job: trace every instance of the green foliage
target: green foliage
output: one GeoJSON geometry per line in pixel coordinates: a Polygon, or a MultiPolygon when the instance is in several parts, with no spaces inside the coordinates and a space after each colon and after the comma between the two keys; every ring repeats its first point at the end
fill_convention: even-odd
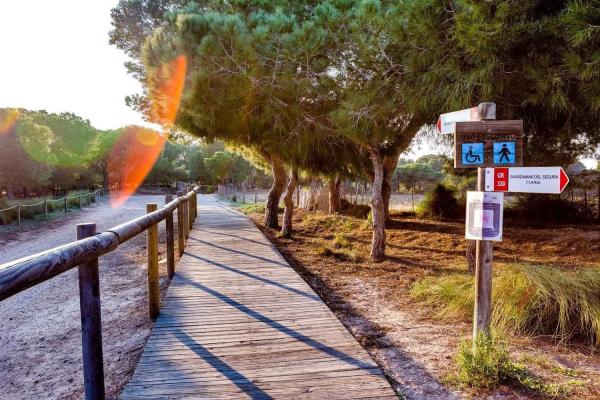
{"type": "MultiPolygon", "coordinates": [[[[257,213],[264,214],[266,205],[266,203],[262,202],[258,203],[246,203],[239,205],[239,210],[246,215],[251,214],[257,213]]],[[[279,212],[283,212],[283,208],[279,206],[278,210],[279,212]]]]}
{"type": "Polygon", "coordinates": [[[441,173],[435,170],[430,165],[416,162],[414,163],[405,164],[397,166],[392,181],[405,187],[410,190],[415,190],[413,189],[422,190],[427,185],[437,181],[443,177],[441,173]]]}
{"type": "Polygon", "coordinates": [[[416,213],[419,217],[424,218],[439,219],[456,217],[460,209],[457,201],[452,191],[442,184],[437,184],[434,188],[427,192],[426,192],[424,197],[417,207],[416,213]]]}
{"type": "MultiPolygon", "coordinates": [[[[500,331],[509,334],[538,335],[549,335],[560,341],[582,340],[595,345],[600,344],[600,268],[585,268],[574,270],[568,270],[558,267],[517,264],[496,269],[492,295],[493,302],[492,325],[500,331]]],[[[457,318],[466,321],[471,319],[473,307],[473,276],[461,274],[452,274],[435,277],[428,277],[414,283],[410,291],[416,299],[435,308],[437,317],[449,321],[457,318]]]]}
{"type": "Polygon", "coordinates": [[[600,17],[598,1],[565,1],[549,2],[542,0],[504,1],[486,1],[460,0],[452,2],[451,7],[445,0],[407,0],[397,5],[390,20],[393,41],[402,55],[401,82],[403,95],[416,100],[405,103],[412,111],[422,113],[432,124],[440,112],[466,108],[483,101],[496,101],[500,119],[523,119],[525,124],[527,160],[530,165],[560,163],[566,163],[595,147],[600,140],[600,102],[599,67],[600,17]]]}
{"type": "Polygon", "coordinates": [[[43,140],[38,140],[37,133],[46,138],[49,131],[23,118],[17,110],[5,109],[0,109],[0,125],[3,130],[0,134],[0,188],[8,191],[46,185],[54,169],[52,165],[48,165],[43,162],[51,158],[47,142],[44,146],[43,140]],[[31,157],[26,150],[40,149],[36,157],[31,157]]]}
{"type": "Polygon", "coordinates": [[[576,205],[572,204],[568,200],[548,195],[523,194],[516,196],[513,203],[505,211],[505,219],[509,220],[513,226],[524,226],[528,227],[553,224],[574,224],[587,220],[583,210],[579,210],[576,205]]]}
{"type": "Polygon", "coordinates": [[[444,168],[449,162],[453,162],[453,160],[447,156],[440,154],[428,154],[418,158],[415,162],[417,164],[425,164],[429,166],[434,171],[440,173],[444,170],[444,168]]]}
{"type": "Polygon", "coordinates": [[[265,212],[265,208],[266,204],[264,203],[247,203],[239,205],[239,210],[246,215],[251,214],[257,213],[262,214],[265,212]]]}
{"type": "Polygon", "coordinates": [[[209,176],[211,176],[215,183],[233,183],[238,184],[250,176],[254,169],[251,164],[239,155],[225,151],[218,151],[210,157],[204,159],[204,164],[209,176]]]}
{"type": "MultiPolygon", "coordinates": [[[[568,384],[547,384],[540,378],[528,370],[525,365],[512,361],[505,341],[499,339],[497,335],[479,332],[476,336],[474,341],[468,340],[461,341],[456,359],[458,370],[458,379],[463,385],[479,389],[492,389],[502,384],[507,384],[544,396],[555,398],[567,395],[570,391],[568,384]]],[[[576,383],[571,381],[570,384],[576,383]]]]}
{"type": "Polygon", "coordinates": [[[463,340],[460,345],[456,361],[459,369],[459,377],[462,383],[469,386],[488,389],[493,388],[512,379],[517,371],[516,366],[512,362],[505,344],[497,339],[495,335],[479,332],[476,337],[474,343],[469,340],[463,340]]]}

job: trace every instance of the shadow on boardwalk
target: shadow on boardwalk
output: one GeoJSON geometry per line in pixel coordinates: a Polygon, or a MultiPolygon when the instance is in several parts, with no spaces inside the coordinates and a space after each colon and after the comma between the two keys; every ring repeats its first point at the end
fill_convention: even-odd
{"type": "Polygon", "coordinates": [[[264,236],[247,218],[221,206],[209,197],[201,196],[199,216],[166,298],[133,378],[122,393],[122,399],[155,398],[219,398],[283,399],[298,398],[330,399],[365,398],[396,399],[395,394],[380,369],[314,292],[289,265],[264,236]]]}

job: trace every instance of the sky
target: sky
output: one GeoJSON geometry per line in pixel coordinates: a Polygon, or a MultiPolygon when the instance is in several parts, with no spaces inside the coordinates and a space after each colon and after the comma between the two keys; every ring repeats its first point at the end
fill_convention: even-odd
{"type": "Polygon", "coordinates": [[[110,129],[132,124],[145,124],[139,114],[125,105],[124,97],[140,91],[140,84],[127,73],[123,64],[127,57],[114,46],[109,45],[108,33],[111,28],[110,10],[117,4],[118,0],[20,0],[16,1],[3,1],[0,10],[0,107],[17,107],[35,110],[45,109],[50,112],[72,112],[91,121],[92,125],[100,129],[110,129]]]}
{"type": "MultiPolygon", "coordinates": [[[[18,107],[33,110],[45,109],[50,112],[72,112],[91,121],[92,125],[100,129],[111,129],[133,124],[147,125],[138,113],[126,106],[124,100],[125,96],[142,91],[139,82],[127,74],[124,64],[127,58],[121,51],[108,43],[108,33],[111,28],[110,10],[117,4],[118,0],[20,0],[16,1],[3,1],[0,10],[0,107],[18,107]]],[[[422,140],[413,145],[403,156],[414,159],[422,155],[441,152],[439,146],[422,140]]],[[[586,159],[585,164],[591,168],[595,167],[595,160],[586,159]]]]}

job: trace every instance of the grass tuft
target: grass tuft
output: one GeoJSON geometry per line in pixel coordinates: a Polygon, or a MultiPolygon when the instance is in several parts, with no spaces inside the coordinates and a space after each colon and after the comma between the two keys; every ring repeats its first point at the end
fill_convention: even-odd
{"type": "Polygon", "coordinates": [[[244,203],[246,204],[241,204],[239,207],[239,211],[246,215],[251,214],[259,213],[262,214],[265,212],[266,203],[244,203]]]}
{"type": "Polygon", "coordinates": [[[474,341],[468,340],[461,341],[456,360],[458,368],[458,379],[463,385],[478,389],[491,389],[503,384],[512,385],[545,396],[553,398],[565,396],[571,391],[571,387],[576,385],[574,381],[567,384],[547,384],[539,377],[532,373],[523,365],[512,361],[508,351],[506,343],[493,334],[486,334],[479,332],[474,341]]]}
{"type": "MultiPolygon", "coordinates": [[[[493,303],[492,324],[495,329],[508,334],[547,335],[561,342],[580,339],[589,344],[600,345],[600,268],[591,268],[568,270],[559,267],[539,266],[524,264],[515,264],[496,270],[492,291],[493,303]]],[[[473,277],[464,273],[424,278],[414,283],[410,291],[416,299],[435,308],[437,317],[446,320],[470,320],[473,308],[473,277]]]]}

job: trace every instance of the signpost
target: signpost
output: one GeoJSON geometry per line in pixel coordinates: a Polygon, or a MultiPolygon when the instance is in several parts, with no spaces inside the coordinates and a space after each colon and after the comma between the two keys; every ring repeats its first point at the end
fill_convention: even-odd
{"type": "Polygon", "coordinates": [[[517,167],[515,168],[486,168],[485,175],[485,192],[506,192],[537,193],[556,194],[560,194],[569,183],[569,179],[562,167],[517,167]]]}
{"type": "Polygon", "coordinates": [[[482,103],[477,107],[440,115],[438,122],[438,130],[444,134],[454,134],[454,163],[456,168],[478,168],[477,191],[467,193],[467,211],[465,231],[465,239],[475,240],[475,298],[473,336],[480,332],[489,332],[491,312],[493,241],[502,241],[503,207],[503,192],[546,193],[562,193],[569,180],[562,167],[523,167],[523,120],[496,121],[495,103],[482,103]]]}

